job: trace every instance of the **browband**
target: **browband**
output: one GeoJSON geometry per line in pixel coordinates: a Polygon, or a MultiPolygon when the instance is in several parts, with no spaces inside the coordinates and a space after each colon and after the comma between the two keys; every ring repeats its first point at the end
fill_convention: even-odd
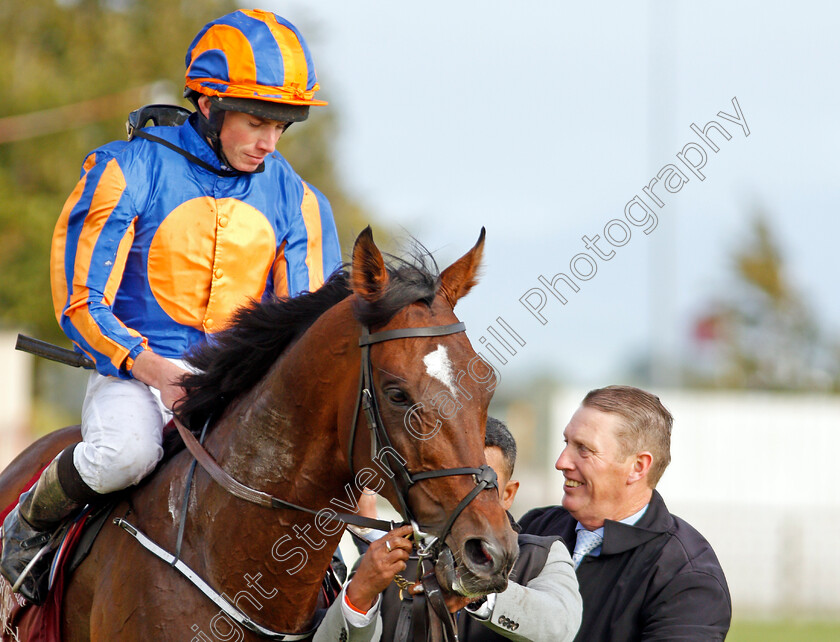
{"type": "Polygon", "coordinates": [[[362,335],[359,340],[359,345],[364,346],[402,338],[442,336],[466,331],[465,323],[460,322],[458,323],[441,326],[406,328],[401,328],[377,332],[369,334],[365,325],[362,335]]]}

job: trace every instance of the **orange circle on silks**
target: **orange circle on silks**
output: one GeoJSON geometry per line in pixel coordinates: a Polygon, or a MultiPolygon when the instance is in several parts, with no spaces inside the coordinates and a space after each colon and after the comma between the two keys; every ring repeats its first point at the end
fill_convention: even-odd
{"type": "Polygon", "coordinates": [[[260,211],[238,199],[201,197],[184,202],[169,213],[157,230],[150,245],[147,268],[150,287],[157,303],[176,322],[202,330],[217,332],[225,327],[236,308],[262,296],[276,253],[276,236],[270,223],[260,211]]]}

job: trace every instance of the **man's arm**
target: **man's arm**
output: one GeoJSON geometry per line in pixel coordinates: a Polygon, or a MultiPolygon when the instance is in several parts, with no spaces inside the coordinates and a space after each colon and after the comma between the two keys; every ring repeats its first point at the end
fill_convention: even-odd
{"type": "Polygon", "coordinates": [[[731,618],[731,603],[728,591],[714,575],[703,571],[687,570],[676,575],[663,590],[658,593],[654,601],[645,606],[641,614],[644,624],[641,639],[646,642],[661,641],[703,641],[724,640],[729,629],[731,618]]]}
{"type": "Polygon", "coordinates": [[[582,605],[577,580],[570,556],[563,542],[559,540],[553,543],[542,571],[525,586],[509,582],[507,590],[495,595],[495,603],[489,620],[483,623],[498,634],[511,640],[541,642],[573,640],[581,623],[582,605]]]}
{"type": "Polygon", "coordinates": [[[404,570],[412,547],[407,537],[413,530],[411,526],[402,526],[387,533],[371,544],[360,560],[353,576],[347,583],[334,604],[330,607],[312,642],[330,642],[334,641],[365,642],[379,639],[382,628],[380,613],[383,592],[393,580],[396,574],[404,570]]]}
{"type": "Polygon", "coordinates": [[[175,403],[185,395],[185,391],[181,384],[181,378],[189,372],[150,350],[146,350],[138,354],[131,372],[135,379],[160,391],[162,402],[166,408],[172,409],[175,403]]]}
{"type": "MultiPolygon", "coordinates": [[[[313,638],[313,642],[377,642],[381,636],[382,623],[377,609],[367,623],[362,626],[356,626],[347,616],[346,609],[344,605],[346,585],[345,589],[328,609],[313,638]]],[[[355,623],[355,624],[364,623],[364,620],[355,623]]]]}

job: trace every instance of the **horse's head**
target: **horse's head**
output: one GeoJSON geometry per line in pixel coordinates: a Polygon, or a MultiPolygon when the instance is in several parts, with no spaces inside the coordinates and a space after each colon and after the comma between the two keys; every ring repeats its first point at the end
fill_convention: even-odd
{"type": "Polygon", "coordinates": [[[496,381],[492,370],[474,351],[452,308],[476,283],[484,242],[484,229],[475,247],[438,276],[409,265],[388,270],[368,228],[357,238],[353,252],[351,278],[356,318],[368,329],[362,333],[362,371],[369,361],[370,382],[363,379],[373,396],[373,409],[366,412],[364,392],[358,418],[359,445],[352,457],[355,470],[369,464],[371,455],[381,471],[393,474],[391,481],[380,479],[376,489],[407,517],[415,519],[420,529],[444,540],[434,550],[439,553],[435,571],[443,588],[472,597],[504,589],[517,552],[517,541],[495,486],[486,486],[494,477],[484,458],[484,438],[487,410],[496,381]],[[384,431],[380,437],[369,435],[368,424],[380,421],[384,431]],[[453,469],[476,469],[466,474],[453,469]],[[440,470],[440,476],[425,474],[440,470]]]}

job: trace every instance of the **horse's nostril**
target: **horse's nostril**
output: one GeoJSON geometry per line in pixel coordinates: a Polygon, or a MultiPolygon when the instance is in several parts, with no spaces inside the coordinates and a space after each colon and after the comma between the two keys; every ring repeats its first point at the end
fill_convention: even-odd
{"type": "Polygon", "coordinates": [[[468,561],[474,566],[476,570],[480,569],[486,572],[491,572],[495,564],[491,546],[483,540],[478,538],[468,539],[464,544],[464,554],[468,561]]]}

